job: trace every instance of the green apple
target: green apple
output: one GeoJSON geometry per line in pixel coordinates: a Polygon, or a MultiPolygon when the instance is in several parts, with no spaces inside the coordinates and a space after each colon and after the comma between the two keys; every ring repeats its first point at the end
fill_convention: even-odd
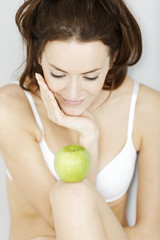
{"type": "Polygon", "coordinates": [[[65,182],[78,182],[84,179],[88,174],[90,167],[91,158],[89,153],[87,149],[82,146],[78,145],[69,145],[62,148],[56,153],[54,161],[54,165],[56,173],[57,173],[61,180],[62,180],[65,182]]]}

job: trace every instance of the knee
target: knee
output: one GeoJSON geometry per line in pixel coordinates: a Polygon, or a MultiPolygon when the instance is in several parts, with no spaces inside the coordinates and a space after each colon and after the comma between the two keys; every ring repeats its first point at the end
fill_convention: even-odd
{"type": "Polygon", "coordinates": [[[74,203],[75,200],[76,204],[81,203],[87,203],[89,204],[94,203],[95,199],[96,199],[96,195],[94,187],[89,181],[85,179],[83,181],[75,183],[68,183],[61,181],[57,181],[52,188],[51,192],[50,193],[50,202],[52,202],[52,204],[56,202],[60,202],[58,203],[65,201],[65,203],[68,202],[71,204],[74,203]]]}

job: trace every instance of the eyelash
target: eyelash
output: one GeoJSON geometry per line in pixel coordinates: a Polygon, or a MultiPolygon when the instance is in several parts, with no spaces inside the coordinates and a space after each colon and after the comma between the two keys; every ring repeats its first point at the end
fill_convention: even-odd
{"type": "Polygon", "coordinates": [[[56,75],[52,73],[51,72],[51,76],[55,78],[61,78],[65,76],[66,75],[56,75]]]}
{"type": "Polygon", "coordinates": [[[86,79],[90,81],[94,81],[99,77],[97,76],[92,78],[87,77],[83,77],[86,79]]]}
{"type": "MultiPolygon", "coordinates": [[[[51,72],[51,76],[55,78],[62,78],[66,76],[64,75],[56,75],[52,73],[51,72]]],[[[97,76],[92,78],[88,77],[84,77],[85,79],[90,81],[94,81],[99,77],[97,76]]]]}

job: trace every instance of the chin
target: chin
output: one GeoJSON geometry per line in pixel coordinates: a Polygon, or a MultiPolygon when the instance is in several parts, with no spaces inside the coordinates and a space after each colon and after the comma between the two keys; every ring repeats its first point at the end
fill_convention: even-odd
{"type": "Polygon", "coordinates": [[[65,115],[72,116],[81,116],[85,111],[85,109],[79,109],[77,108],[73,109],[65,108],[61,108],[61,109],[64,113],[65,115]]]}
{"type": "Polygon", "coordinates": [[[65,110],[61,110],[63,111],[65,115],[72,116],[80,116],[84,113],[81,111],[71,111],[67,110],[69,111],[65,110]]]}

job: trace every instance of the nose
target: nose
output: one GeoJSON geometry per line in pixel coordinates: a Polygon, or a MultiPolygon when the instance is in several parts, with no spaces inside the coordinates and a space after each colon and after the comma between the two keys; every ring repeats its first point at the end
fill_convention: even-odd
{"type": "Polygon", "coordinates": [[[67,100],[73,101],[80,100],[82,90],[81,85],[80,79],[74,78],[72,78],[68,83],[66,89],[66,96],[67,100]]]}

